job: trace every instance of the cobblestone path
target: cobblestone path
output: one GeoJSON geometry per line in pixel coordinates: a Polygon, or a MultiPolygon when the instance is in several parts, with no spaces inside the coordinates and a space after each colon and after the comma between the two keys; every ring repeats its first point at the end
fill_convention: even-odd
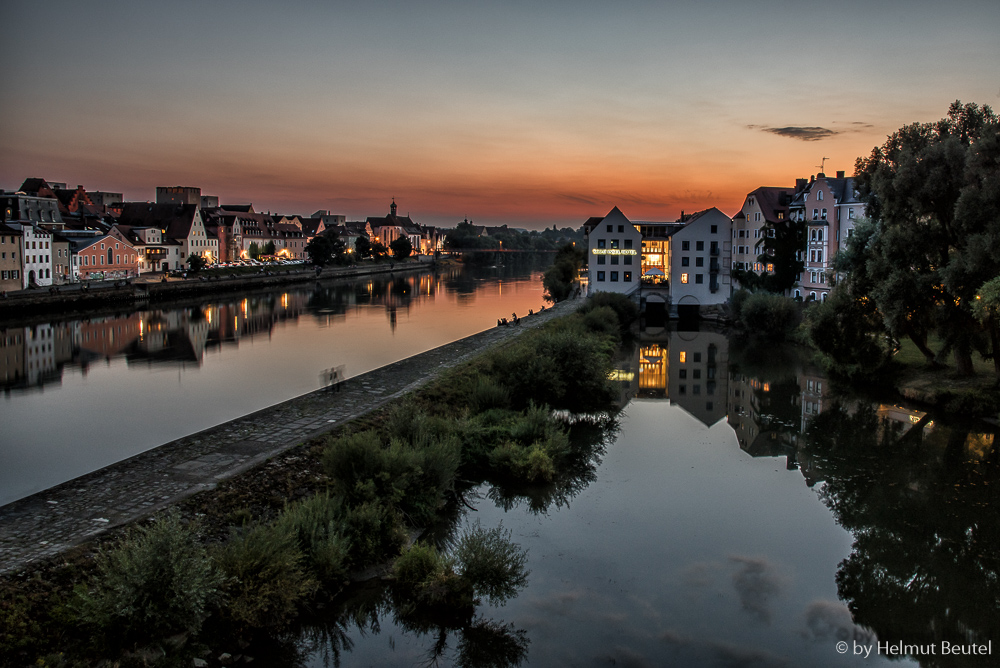
{"type": "Polygon", "coordinates": [[[474,356],[485,349],[576,308],[577,302],[569,301],[523,319],[521,327],[496,327],[344,381],[337,392],[316,391],[169,443],[0,508],[0,573],[18,570],[33,561],[49,557],[89,539],[111,527],[122,525],[215,485],[341,423],[363,415],[427,383],[440,372],[474,356]]]}

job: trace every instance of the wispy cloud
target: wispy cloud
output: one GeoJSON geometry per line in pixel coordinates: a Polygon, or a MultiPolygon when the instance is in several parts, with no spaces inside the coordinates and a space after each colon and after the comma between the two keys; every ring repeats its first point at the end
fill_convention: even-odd
{"type": "Polygon", "coordinates": [[[777,127],[762,125],[747,125],[749,129],[759,130],[780,136],[805,141],[816,141],[834,136],[841,133],[839,131],[817,126],[791,126],[777,127]]]}
{"type": "Polygon", "coordinates": [[[780,591],[781,587],[780,579],[774,567],[764,559],[759,559],[743,557],[731,557],[729,561],[740,566],[740,570],[733,575],[733,585],[739,597],[743,609],[764,623],[769,623],[771,616],[769,605],[771,601],[780,591]]]}

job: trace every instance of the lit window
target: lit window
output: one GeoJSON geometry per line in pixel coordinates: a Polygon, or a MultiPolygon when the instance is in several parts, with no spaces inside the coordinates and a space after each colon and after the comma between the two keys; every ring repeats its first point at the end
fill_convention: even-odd
{"type": "Polygon", "coordinates": [[[689,274],[685,273],[681,273],[681,283],[686,285],[689,281],[689,274]]]}
{"type": "Polygon", "coordinates": [[[682,363],[686,363],[686,351],[680,351],[679,354],[679,362],[682,363]]]}

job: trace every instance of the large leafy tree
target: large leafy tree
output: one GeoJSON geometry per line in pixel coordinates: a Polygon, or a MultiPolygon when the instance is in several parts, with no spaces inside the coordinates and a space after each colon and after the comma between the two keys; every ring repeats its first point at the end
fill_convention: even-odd
{"type": "Polygon", "coordinates": [[[413,251],[413,245],[409,238],[405,236],[400,236],[389,244],[393,257],[398,261],[402,261],[409,257],[413,251]]]}
{"type": "Polygon", "coordinates": [[[314,265],[322,267],[335,261],[340,261],[346,252],[346,244],[334,230],[327,230],[322,233],[313,237],[306,245],[304,250],[314,265]]]}
{"type": "Polygon", "coordinates": [[[971,375],[973,350],[990,355],[983,325],[971,310],[979,287],[1000,274],[1000,122],[990,107],[954,102],[946,117],[934,123],[911,124],[893,133],[884,144],[856,162],[856,183],[874,226],[864,248],[856,248],[849,264],[848,290],[855,299],[871,299],[889,333],[897,339],[910,337],[931,363],[952,352],[959,370],[971,375]],[[928,334],[937,332],[944,344],[936,352],[928,346],[928,334]]]}
{"type": "Polygon", "coordinates": [[[769,222],[763,227],[764,235],[754,248],[758,254],[757,261],[767,269],[759,273],[749,270],[733,270],[734,278],[743,286],[752,291],[761,290],[780,294],[789,291],[796,283],[805,266],[799,254],[806,247],[806,222],[787,219],[776,222],[769,222]]]}

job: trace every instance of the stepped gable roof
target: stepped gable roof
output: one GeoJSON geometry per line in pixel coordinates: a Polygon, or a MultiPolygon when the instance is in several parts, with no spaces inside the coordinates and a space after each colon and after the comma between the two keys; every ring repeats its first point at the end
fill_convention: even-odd
{"type": "Polygon", "coordinates": [[[195,214],[199,207],[194,204],[177,204],[173,203],[159,204],[143,202],[129,202],[124,204],[123,210],[119,218],[119,223],[140,227],[158,227],[166,238],[183,239],[189,237],[195,214]]]}

